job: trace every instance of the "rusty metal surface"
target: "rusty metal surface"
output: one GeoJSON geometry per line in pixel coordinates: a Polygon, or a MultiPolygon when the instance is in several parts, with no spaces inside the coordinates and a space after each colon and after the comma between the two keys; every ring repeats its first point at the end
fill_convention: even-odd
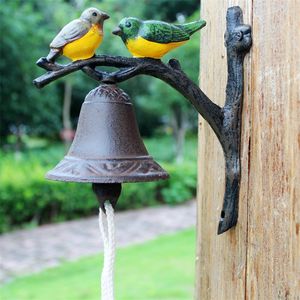
{"type": "Polygon", "coordinates": [[[121,193],[122,189],[122,185],[119,183],[110,184],[104,183],[93,183],[92,186],[93,191],[95,194],[99,203],[101,209],[102,209],[105,214],[106,212],[104,203],[109,199],[110,202],[114,209],[115,209],[116,205],[121,193]]]}
{"type": "Polygon", "coordinates": [[[236,225],[238,219],[239,199],[240,182],[241,174],[240,150],[241,138],[241,112],[243,100],[244,80],[243,74],[244,70],[243,65],[245,56],[250,50],[252,43],[251,26],[243,23],[243,13],[240,7],[236,6],[228,9],[226,18],[227,24],[227,29],[225,35],[225,45],[227,49],[227,56],[228,78],[226,90],[226,100],[223,109],[223,121],[221,135],[219,139],[223,149],[225,161],[225,190],[222,210],[218,227],[218,234],[221,234],[236,225]]]}
{"type": "Polygon", "coordinates": [[[73,142],[68,153],[62,161],[53,169],[47,173],[46,178],[51,180],[80,182],[103,183],[119,183],[130,182],[151,181],[169,178],[167,173],[153,159],[148,153],[140,136],[133,108],[128,95],[123,91],[114,85],[103,84],[92,90],[86,97],[81,109],[76,134],[73,142]]]}

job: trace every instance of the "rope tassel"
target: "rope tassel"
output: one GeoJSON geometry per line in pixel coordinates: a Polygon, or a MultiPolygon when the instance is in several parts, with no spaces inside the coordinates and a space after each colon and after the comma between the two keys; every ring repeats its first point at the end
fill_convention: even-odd
{"type": "Polygon", "coordinates": [[[114,300],[114,271],[115,251],[116,247],[115,242],[115,237],[114,214],[114,210],[110,202],[111,201],[105,201],[104,205],[106,214],[99,208],[99,226],[103,241],[104,247],[104,261],[102,273],[101,278],[101,300],[114,300]]]}

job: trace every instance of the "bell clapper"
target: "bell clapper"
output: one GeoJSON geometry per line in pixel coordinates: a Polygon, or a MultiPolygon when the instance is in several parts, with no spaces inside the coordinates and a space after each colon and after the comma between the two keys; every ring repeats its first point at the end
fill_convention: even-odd
{"type": "Polygon", "coordinates": [[[117,203],[119,197],[121,193],[122,187],[121,183],[93,183],[92,186],[93,191],[95,194],[99,203],[100,207],[105,214],[106,214],[105,203],[105,201],[109,201],[114,209],[117,203]]]}

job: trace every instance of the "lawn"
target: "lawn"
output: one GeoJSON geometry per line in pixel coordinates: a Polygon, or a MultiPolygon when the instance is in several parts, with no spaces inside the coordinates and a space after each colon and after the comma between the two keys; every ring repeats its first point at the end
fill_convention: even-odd
{"type": "MultiPolygon", "coordinates": [[[[169,236],[164,236],[146,243],[121,249],[117,251],[116,269],[116,278],[115,283],[117,300],[185,300],[193,298],[195,243],[195,230],[188,230],[169,236]]],[[[50,269],[37,274],[17,279],[14,281],[0,288],[0,300],[99,300],[99,286],[100,270],[102,266],[102,256],[97,255],[82,259],[76,262],[65,263],[59,267],[50,269]]]]}

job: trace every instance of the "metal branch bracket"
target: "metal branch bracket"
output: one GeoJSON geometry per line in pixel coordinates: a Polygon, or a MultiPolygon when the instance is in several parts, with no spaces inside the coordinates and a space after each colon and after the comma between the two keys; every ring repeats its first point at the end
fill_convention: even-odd
{"type": "Polygon", "coordinates": [[[138,75],[147,75],[155,77],[165,82],[181,93],[195,108],[209,124],[215,133],[221,144],[224,153],[225,161],[225,192],[223,206],[218,228],[218,235],[236,225],[238,217],[238,208],[240,177],[240,152],[241,130],[241,110],[243,98],[243,65],[244,57],[250,49],[252,42],[250,26],[243,24],[243,17],[241,8],[236,6],[228,9],[227,14],[227,29],[225,35],[225,45],[227,49],[228,80],[226,90],[226,99],[224,107],[219,106],[210,100],[200,88],[193,82],[192,82],[182,70],[178,61],[172,58],[167,65],[160,60],[147,58],[131,58],[116,56],[101,55],[86,60],[78,61],[65,65],[50,63],[42,57],[36,64],[48,72],[34,80],[35,87],[41,88],[57,79],[79,70],[81,70],[90,77],[97,81],[104,83],[115,83],[127,80],[138,75]],[[106,72],[95,68],[99,66],[106,66],[118,68],[119,70],[112,72],[106,72]]]}

